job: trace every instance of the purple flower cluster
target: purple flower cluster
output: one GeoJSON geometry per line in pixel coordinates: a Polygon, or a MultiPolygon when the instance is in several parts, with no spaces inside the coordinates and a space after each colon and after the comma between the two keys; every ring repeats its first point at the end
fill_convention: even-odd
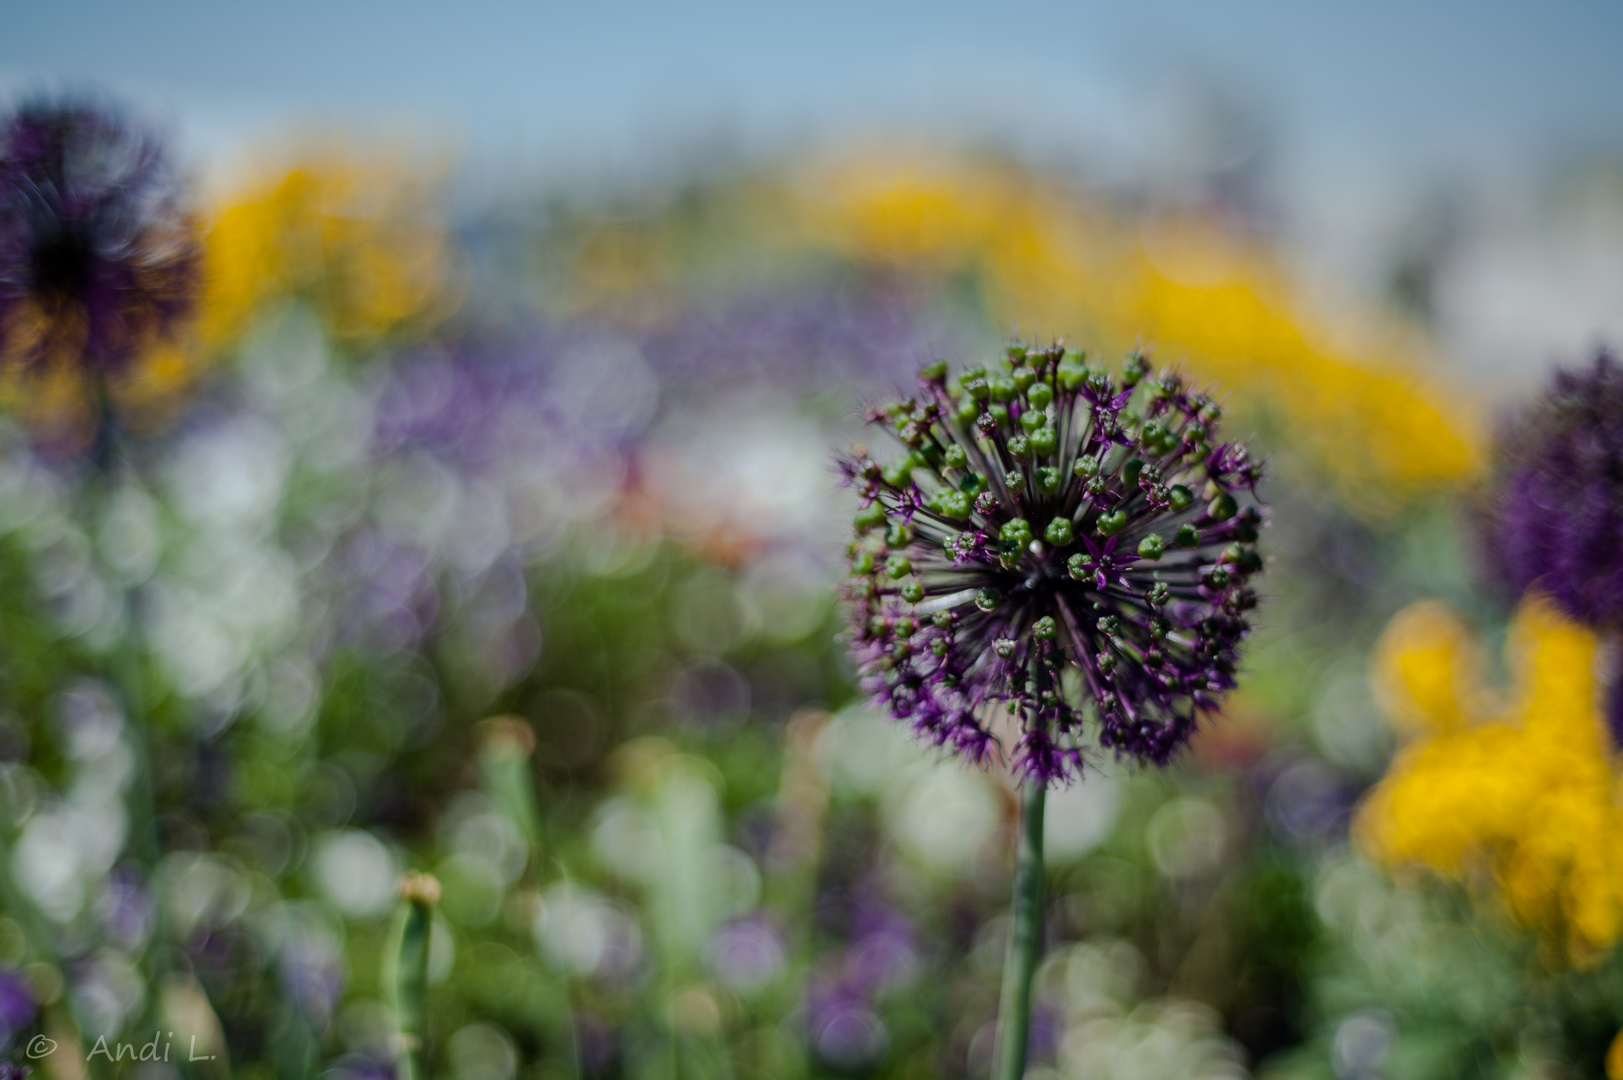
{"type": "Polygon", "coordinates": [[[1162,765],[1192,736],[1201,713],[1214,710],[1234,682],[1238,653],[1257,594],[1246,583],[1263,566],[1254,546],[1263,518],[1254,498],[1260,470],[1243,445],[1217,441],[1218,405],[1170,371],[1151,379],[1143,356],[1129,355],[1119,381],[1058,344],[1044,349],[1013,345],[999,369],[970,368],[950,383],[943,361],[920,371],[921,395],[869,414],[899,439],[903,456],[884,465],[859,446],[840,461],[842,472],[860,494],[848,589],[854,656],[865,685],[896,719],[910,721],[920,734],[982,763],[999,743],[992,724],[1000,708],[1018,728],[1013,765],[1039,785],[1066,783],[1080,774],[1089,719],[1099,747],[1162,765]]]}
{"type": "MultiPolygon", "coordinates": [[[[1602,351],[1591,368],[1581,371],[1558,370],[1545,397],[1514,421],[1499,442],[1497,487],[1487,530],[1488,561],[1493,570],[1517,595],[1535,588],[1547,594],[1566,615],[1597,629],[1623,629],[1623,367],[1602,351]]],[[[1623,681],[1616,680],[1608,707],[1608,719],[1615,737],[1623,743],[1623,681]]]]}
{"type": "Polygon", "coordinates": [[[67,363],[100,375],[119,371],[143,346],[167,331],[193,306],[202,254],[194,221],[182,204],[179,187],[158,142],[109,111],[83,102],[26,104],[0,126],[0,349],[27,365],[67,363]]]}
{"type": "Polygon", "coordinates": [[[1507,583],[1519,593],[1535,585],[1547,593],[1570,617],[1591,625],[1616,627],[1623,623],[1623,367],[1603,351],[1588,371],[1559,370],[1546,396],[1512,426],[1500,447],[1500,477],[1492,530],[1491,552],[1507,583]]]}

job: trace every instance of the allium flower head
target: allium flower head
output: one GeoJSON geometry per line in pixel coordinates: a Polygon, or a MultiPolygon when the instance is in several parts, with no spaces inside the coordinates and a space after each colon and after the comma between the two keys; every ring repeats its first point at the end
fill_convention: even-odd
{"type": "Polygon", "coordinates": [[[1490,557],[1517,594],[1537,584],[1569,617],[1592,626],[1623,627],[1623,367],[1603,351],[1588,371],[1558,371],[1546,396],[1514,423],[1501,444],[1499,480],[1490,531],[1490,557]]]}
{"type": "Polygon", "coordinates": [[[1059,345],[1037,350],[1014,344],[997,369],[971,368],[949,383],[945,362],[920,372],[921,395],[869,414],[901,442],[901,456],[883,464],[859,446],[839,464],[861,496],[848,586],[853,650],[864,683],[895,718],[979,763],[994,751],[993,714],[1004,709],[1018,728],[1013,765],[1038,784],[1063,783],[1078,776],[1089,745],[1160,765],[1168,761],[1233,684],[1238,652],[1256,596],[1247,582],[1263,566],[1254,546],[1263,517],[1254,499],[1259,470],[1244,446],[1217,441],[1218,405],[1170,371],[1152,379],[1144,357],[1130,354],[1119,380],[1059,345]]]}
{"type": "Polygon", "coordinates": [[[29,366],[71,363],[97,374],[114,373],[191,308],[199,274],[200,247],[194,222],[181,203],[178,186],[158,142],[108,111],[83,103],[34,103],[23,107],[0,127],[0,353],[29,366]]]}

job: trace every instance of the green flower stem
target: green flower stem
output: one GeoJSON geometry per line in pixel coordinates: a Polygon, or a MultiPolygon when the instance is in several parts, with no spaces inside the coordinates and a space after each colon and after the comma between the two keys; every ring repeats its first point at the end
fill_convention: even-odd
{"type": "Polygon", "coordinates": [[[1005,961],[996,1040],[994,1080],[1021,1080],[1025,1072],[1030,1023],[1033,976],[1040,958],[1042,939],[1044,875],[1042,854],[1045,786],[1028,782],[1022,794],[1022,818],[1012,908],[1012,922],[1005,961]]]}
{"type": "Polygon", "coordinates": [[[396,956],[395,975],[395,993],[396,1015],[399,1032],[399,1073],[401,1080],[421,1080],[423,1074],[422,1063],[424,1015],[433,906],[438,900],[441,889],[436,879],[426,874],[410,872],[401,881],[401,894],[407,905],[396,956]]]}

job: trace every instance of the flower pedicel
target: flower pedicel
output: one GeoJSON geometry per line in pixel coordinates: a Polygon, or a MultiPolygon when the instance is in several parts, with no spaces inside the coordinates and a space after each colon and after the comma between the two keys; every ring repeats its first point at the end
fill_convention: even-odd
{"type": "Polygon", "coordinates": [[[1043,349],[1009,346],[1003,371],[972,368],[949,384],[945,362],[921,370],[922,395],[870,413],[871,422],[891,425],[902,455],[885,465],[857,447],[840,465],[861,498],[851,556],[852,648],[864,684],[895,718],[980,764],[999,746],[992,722],[1003,711],[1018,729],[1012,765],[1025,778],[1010,930],[994,1055],[994,1080],[1019,1080],[1024,1075],[1031,1016],[1031,985],[1041,950],[1043,894],[1042,830],[1046,788],[1079,778],[1090,744],[1142,761],[1165,765],[1233,685],[1238,654],[1257,597],[1247,582],[1263,565],[1253,545],[1264,518],[1254,500],[1259,471],[1244,446],[1217,441],[1218,405],[1168,371],[1151,381],[1143,355],[1129,355],[1119,382],[1058,344],[1043,349]]]}

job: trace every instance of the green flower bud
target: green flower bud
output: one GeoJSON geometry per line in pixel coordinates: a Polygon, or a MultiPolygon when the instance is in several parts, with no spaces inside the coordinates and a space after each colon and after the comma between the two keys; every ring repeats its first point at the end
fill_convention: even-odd
{"type": "Polygon", "coordinates": [[[1120,621],[1117,616],[1109,615],[1098,619],[1096,625],[1099,631],[1109,637],[1114,637],[1118,635],[1120,630],[1120,621]]]}
{"type": "Polygon", "coordinates": [[[1032,452],[1037,456],[1044,457],[1051,455],[1057,447],[1058,434],[1053,426],[1045,426],[1031,433],[1028,440],[1032,452]]]}
{"type": "Polygon", "coordinates": [[[1029,441],[1026,437],[1017,435],[1008,440],[1008,453],[1018,461],[1025,461],[1029,459],[1031,450],[1029,441]]]}
{"type": "Polygon", "coordinates": [[[1036,382],[1037,374],[1028,367],[1022,367],[1015,370],[1012,375],[1012,380],[1019,392],[1023,393],[1036,382]]]}
{"type": "Polygon", "coordinates": [[[979,417],[981,410],[979,402],[973,397],[965,396],[959,403],[957,409],[957,415],[960,421],[965,424],[971,424],[979,417]]]}
{"type": "Polygon", "coordinates": [[[968,397],[976,401],[984,401],[988,399],[991,393],[991,388],[984,374],[979,373],[973,374],[965,373],[960,380],[962,388],[968,397]]]}
{"type": "Polygon", "coordinates": [[[1055,517],[1047,526],[1044,533],[1044,539],[1051,545],[1058,547],[1065,547],[1073,542],[1073,528],[1072,523],[1067,517],[1055,517]]]}
{"type": "Polygon", "coordinates": [[[1079,478],[1091,478],[1099,472],[1100,464],[1098,457],[1087,455],[1077,459],[1073,467],[1073,474],[1079,478]]]}
{"type": "Polygon", "coordinates": [[[1235,516],[1238,511],[1238,504],[1232,495],[1226,492],[1220,492],[1209,504],[1207,510],[1208,515],[1215,521],[1225,521],[1235,516]]]}
{"type": "Polygon", "coordinates": [[[1122,476],[1125,484],[1130,488],[1136,486],[1144,466],[1143,460],[1135,457],[1126,462],[1122,469],[1122,476]]]}
{"type": "Polygon", "coordinates": [[[919,373],[920,379],[927,382],[939,382],[945,379],[948,369],[948,363],[943,360],[936,360],[921,367],[919,373]]]}
{"type": "Polygon", "coordinates": [[[926,594],[924,586],[916,580],[912,580],[903,584],[900,591],[903,598],[910,603],[918,603],[922,601],[926,594]]]}
{"type": "Polygon", "coordinates": [[[1071,555],[1067,561],[1067,568],[1070,576],[1076,580],[1090,580],[1095,572],[1095,559],[1090,555],[1084,552],[1071,555]]]}
{"type": "Polygon", "coordinates": [[[1043,616],[1034,623],[1032,628],[1034,636],[1042,640],[1053,640],[1057,635],[1057,624],[1052,616],[1043,616]]]}
{"type": "Polygon", "coordinates": [[[999,537],[1001,543],[1007,545],[1014,545],[1023,549],[1030,544],[1033,535],[1029,524],[1025,519],[1017,518],[1004,523],[1001,527],[999,537]]]}
{"type": "Polygon", "coordinates": [[[891,654],[894,659],[899,662],[908,659],[913,653],[913,649],[910,643],[904,640],[895,642],[892,647],[891,654]]]}
{"type": "Polygon", "coordinates": [[[1176,546],[1182,548],[1192,548],[1198,546],[1200,542],[1200,533],[1191,523],[1182,524],[1176,534],[1174,540],[1176,546]]]}
{"type": "Polygon", "coordinates": [[[1034,469],[1034,476],[1038,490],[1044,494],[1056,494],[1061,486],[1061,474],[1059,469],[1049,466],[1045,466],[1034,469]]]}
{"type": "Polygon", "coordinates": [[[912,571],[911,561],[904,555],[894,554],[886,559],[885,568],[886,574],[893,579],[898,579],[908,576],[912,571]]]}
{"type": "Polygon", "coordinates": [[[948,446],[943,456],[943,461],[946,467],[960,470],[967,468],[969,460],[967,452],[960,444],[954,443],[948,446]]]}
{"type": "Polygon", "coordinates": [[[1218,566],[1207,572],[1204,578],[1205,584],[1214,589],[1223,589],[1229,585],[1231,578],[1229,570],[1222,566],[1218,566]]]}
{"type": "Polygon", "coordinates": [[[1001,593],[996,588],[986,587],[977,591],[974,600],[976,607],[983,612],[990,612],[996,609],[1001,601],[1001,593]]]}
{"type": "Polygon", "coordinates": [[[1126,527],[1127,517],[1125,511],[1119,509],[1101,514],[1097,522],[1097,529],[1103,535],[1108,537],[1116,535],[1126,527]]]}
{"type": "Polygon", "coordinates": [[[1000,428],[1008,426],[1009,416],[1008,411],[1006,406],[995,402],[987,407],[987,413],[1000,428]]]}
{"type": "Polygon", "coordinates": [[[1146,593],[1146,599],[1149,604],[1157,608],[1163,607],[1170,599],[1170,587],[1164,582],[1156,582],[1146,593]]]}
{"type": "Polygon", "coordinates": [[[852,574],[863,575],[871,574],[875,567],[875,561],[872,553],[863,550],[852,559],[852,574]]]}
{"type": "Polygon", "coordinates": [[[1014,399],[1017,395],[1018,390],[1013,380],[1005,376],[995,374],[987,376],[987,381],[993,399],[998,402],[1006,403],[1014,399]]]}
{"type": "Polygon", "coordinates": [[[949,611],[940,611],[935,614],[932,621],[937,628],[943,630],[950,629],[954,620],[953,614],[949,611]]]}
{"type": "Polygon", "coordinates": [[[1140,353],[1132,352],[1124,360],[1122,366],[1122,383],[1129,387],[1134,386],[1148,373],[1150,365],[1147,359],[1140,353]]]}
{"type": "Polygon", "coordinates": [[[1015,655],[1017,648],[1017,642],[1010,638],[999,638],[994,641],[993,648],[997,655],[1003,659],[1010,659],[1015,655]]]}
{"type": "Polygon", "coordinates": [[[950,646],[948,640],[938,637],[932,639],[930,643],[930,650],[933,656],[939,658],[945,656],[949,650],[950,646]]]}
{"type": "Polygon", "coordinates": [[[1027,408],[1021,415],[1020,420],[1021,425],[1028,434],[1036,431],[1046,426],[1048,421],[1046,414],[1040,410],[1027,408]]]}
{"type": "Polygon", "coordinates": [[[1169,498],[1170,508],[1175,512],[1182,511],[1194,503],[1194,494],[1186,485],[1176,484],[1169,489],[1169,498]]]}
{"type": "Polygon", "coordinates": [[[891,547],[900,547],[911,543],[915,537],[915,532],[912,526],[905,523],[897,522],[892,524],[887,528],[885,540],[887,545],[891,547]]]}
{"type": "Polygon", "coordinates": [[[901,638],[906,638],[912,636],[918,626],[913,619],[909,617],[904,616],[896,619],[893,628],[896,635],[901,638]]]}
{"type": "Polygon", "coordinates": [[[1028,402],[1034,410],[1040,411],[1045,410],[1054,398],[1054,393],[1051,387],[1045,383],[1034,383],[1026,392],[1026,397],[1028,402]]]}
{"type": "Polygon", "coordinates": [[[884,507],[876,501],[858,510],[854,516],[853,521],[857,531],[862,534],[885,523],[886,515],[884,507]]]}
{"type": "Polygon", "coordinates": [[[1159,535],[1153,533],[1142,538],[1137,547],[1137,552],[1140,557],[1151,560],[1159,560],[1165,549],[1165,543],[1159,535]]]}
{"type": "Polygon", "coordinates": [[[1107,676],[1114,670],[1117,665],[1117,659],[1113,653],[1102,652],[1096,655],[1095,660],[1096,665],[1101,674],[1107,676]]]}
{"type": "Polygon", "coordinates": [[[928,506],[937,514],[948,519],[958,521],[966,520],[969,516],[972,508],[972,497],[969,493],[947,489],[934,493],[928,506]]]}
{"type": "Polygon", "coordinates": [[[1056,379],[1060,388],[1068,392],[1075,392],[1083,385],[1089,374],[1089,370],[1083,365],[1073,363],[1068,359],[1057,368],[1056,379]]]}

